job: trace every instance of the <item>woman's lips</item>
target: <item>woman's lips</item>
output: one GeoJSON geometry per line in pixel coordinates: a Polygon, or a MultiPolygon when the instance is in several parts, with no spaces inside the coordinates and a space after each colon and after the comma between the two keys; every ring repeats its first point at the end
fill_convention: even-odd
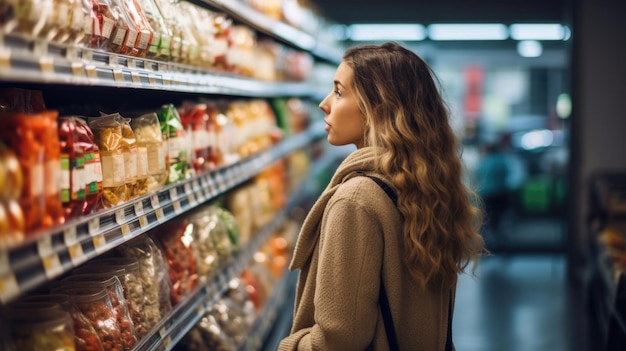
{"type": "Polygon", "coordinates": [[[325,126],[325,131],[329,132],[328,131],[330,130],[330,126],[331,127],[329,123],[325,121],[326,125],[325,126]]]}

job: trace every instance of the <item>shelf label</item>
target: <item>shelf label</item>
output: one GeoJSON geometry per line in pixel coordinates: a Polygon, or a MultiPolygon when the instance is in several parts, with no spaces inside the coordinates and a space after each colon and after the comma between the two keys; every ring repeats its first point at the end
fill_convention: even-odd
{"type": "Polygon", "coordinates": [[[68,250],[71,260],[75,267],[87,261],[87,257],[85,256],[84,252],[80,243],[73,243],[75,244],[68,245],[68,250]]]}
{"type": "Polygon", "coordinates": [[[162,208],[157,208],[155,211],[157,219],[160,222],[158,223],[163,223],[165,220],[165,216],[164,212],[162,208]]]}
{"type": "Polygon", "coordinates": [[[139,72],[135,71],[131,71],[131,78],[134,84],[140,84],[141,82],[141,78],[139,74],[139,72]]]}
{"type": "Polygon", "coordinates": [[[170,200],[176,200],[178,198],[178,194],[177,189],[176,187],[171,187],[169,191],[170,195],[170,200]]]}
{"type": "Polygon", "coordinates": [[[137,201],[139,202],[135,202],[134,205],[135,214],[138,216],[140,216],[144,214],[144,210],[143,203],[142,201],[137,201]]]}
{"type": "Polygon", "coordinates": [[[152,208],[155,209],[156,209],[160,208],[160,204],[158,195],[152,195],[150,198],[152,208]]]}
{"type": "Polygon", "coordinates": [[[87,64],[84,69],[88,78],[96,79],[97,77],[97,73],[95,65],[91,64],[87,64]]]}
{"type": "Polygon", "coordinates": [[[90,219],[88,222],[88,231],[91,236],[93,236],[99,231],[100,227],[100,218],[98,217],[97,217],[90,219]]]}
{"type": "Polygon", "coordinates": [[[129,225],[127,224],[122,224],[120,227],[121,232],[123,237],[125,238],[129,235],[131,231],[129,225]]]}
{"type": "Polygon", "coordinates": [[[153,86],[157,84],[156,77],[152,74],[148,74],[148,77],[149,83],[152,87],[153,86]]]}
{"type": "Polygon", "coordinates": [[[173,204],[174,211],[177,215],[181,213],[182,213],[182,208],[180,202],[181,201],[174,201],[173,204]]]}
{"type": "Polygon", "coordinates": [[[47,73],[54,73],[54,61],[53,57],[47,56],[42,56],[44,57],[40,57],[39,62],[40,69],[42,73],[46,74],[47,73]]]}
{"type": "Polygon", "coordinates": [[[20,294],[20,289],[17,282],[15,275],[11,273],[11,274],[0,276],[0,302],[1,300],[4,304],[20,294]]]}
{"type": "Polygon", "coordinates": [[[79,48],[74,46],[70,46],[66,48],[66,59],[71,62],[77,61],[79,57],[79,48]]]}
{"type": "Polygon", "coordinates": [[[84,77],[85,75],[85,65],[81,62],[72,62],[71,65],[72,74],[75,76],[80,77],[84,77]]]}
{"type": "Polygon", "coordinates": [[[94,247],[97,253],[99,254],[103,252],[106,245],[106,239],[104,235],[100,235],[93,237],[93,241],[94,247]]]}
{"type": "Polygon", "coordinates": [[[144,229],[149,226],[149,222],[147,218],[148,217],[144,215],[140,215],[142,216],[139,216],[139,220],[140,226],[143,230],[144,229]]]}
{"type": "Polygon", "coordinates": [[[124,77],[123,72],[121,69],[114,68],[113,71],[114,80],[117,82],[122,82],[124,81],[124,77]]]}
{"type": "Polygon", "coordinates": [[[46,236],[37,242],[37,250],[43,266],[46,276],[51,279],[63,273],[60,260],[58,255],[53,251],[52,244],[52,236],[46,236]]]}
{"type": "Polygon", "coordinates": [[[5,69],[9,69],[11,66],[11,51],[10,49],[3,46],[0,46],[0,68],[5,69]]]}
{"type": "Polygon", "coordinates": [[[115,218],[117,223],[121,225],[122,224],[126,222],[125,214],[125,210],[126,209],[122,208],[115,211],[115,218]]]}
{"type": "Polygon", "coordinates": [[[7,251],[0,251],[0,276],[8,275],[11,271],[10,267],[11,268],[9,259],[9,255],[7,251]]]}

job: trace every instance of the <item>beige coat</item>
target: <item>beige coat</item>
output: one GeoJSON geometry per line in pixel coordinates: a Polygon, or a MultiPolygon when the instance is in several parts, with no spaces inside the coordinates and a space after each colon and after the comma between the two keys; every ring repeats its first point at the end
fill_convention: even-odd
{"type": "Polygon", "coordinates": [[[363,148],[354,152],[343,161],[330,183],[311,210],[305,221],[297,243],[290,269],[300,269],[291,334],[280,342],[279,350],[319,350],[328,351],[389,350],[384,324],[379,306],[379,294],[381,270],[391,307],[396,333],[402,350],[420,350],[429,351],[444,350],[448,320],[449,290],[435,291],[421,289],[410,276],[402,261],[402,221],[400,213],[384,191],[372,180],[354,173],[360,171],[383,178],[371,171],[372,157],[372,148],[363,148]]]}

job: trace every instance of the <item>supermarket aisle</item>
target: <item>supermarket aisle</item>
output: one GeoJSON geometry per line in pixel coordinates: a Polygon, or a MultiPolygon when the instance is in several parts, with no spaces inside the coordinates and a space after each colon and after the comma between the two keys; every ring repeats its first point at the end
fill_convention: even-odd
{"type": "Polygon", "coordinates": [[[455,314],[453,325],[453,337],[457,351],[583,351],[585,343],[573,338],[581,336],[574,326],[582,317],[579,312],[582,304],[575,300],[566,280],[566,264],[565,257],[561,255],[529,255],[525,254],[509,255],[497,254],[484,258],[479,267],[475,278],[465,275],[461,276],[458,284],[455,314]]]}

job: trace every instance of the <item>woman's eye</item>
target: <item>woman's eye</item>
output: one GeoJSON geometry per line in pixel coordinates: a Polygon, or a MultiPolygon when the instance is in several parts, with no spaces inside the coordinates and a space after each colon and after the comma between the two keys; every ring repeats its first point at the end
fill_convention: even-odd
{"type": "Polygon", "coordinates": [[[340,90],[336,89],[335,91],[334,89],[334,92],[337,98],[341,97],[342,94],[340,90]]]}

